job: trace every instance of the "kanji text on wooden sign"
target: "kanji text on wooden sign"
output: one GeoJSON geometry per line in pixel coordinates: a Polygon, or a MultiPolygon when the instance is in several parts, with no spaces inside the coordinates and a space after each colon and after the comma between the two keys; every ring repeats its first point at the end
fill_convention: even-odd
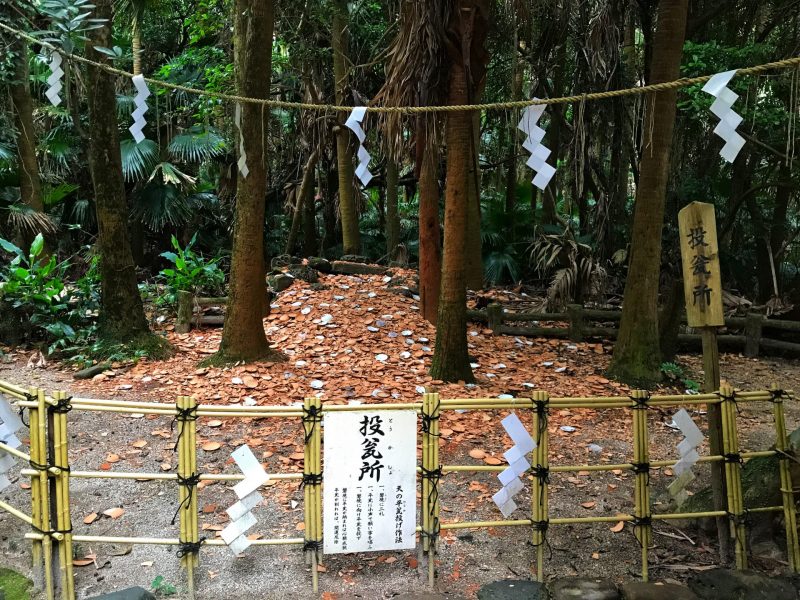
{"type": "Polygon", "coordinates": [[[682,209],[678,215],[684,283],[684,293],[689,327],[716,327],[724,325],[724,318],[722,300],[722,289],[719,260],[714,206],[707,203],[693,202],[682,209]]]}

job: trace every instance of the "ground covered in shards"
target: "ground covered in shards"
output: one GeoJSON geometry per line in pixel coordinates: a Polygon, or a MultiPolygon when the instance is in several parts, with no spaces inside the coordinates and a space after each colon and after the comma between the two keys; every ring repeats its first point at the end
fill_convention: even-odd
{"type": "MultiPolygon", "coordinates": [[[[272,344],[286,356],[285,362],[216,368],[198,365],[218,348],[221,330],[208,328],[175,335],[168,320],[159,326],[178,351],[170,360],[121,364],[88,382],[73,381],[71,367],[54,363],[35,369],[29,352],[7,351],[7,362],[0,365],[0,379],[64,390],[76,396],[173,402],[178,395],[192,394],[201,403],[252,405],[288,405],[314,394],[331,403],[413,402],[427,389],[448,397],[495,397],[501,394],[528,395],[532,389],[546,390],[557,396],[628,395],[629,388],[605,378],[611,345],[494,335],[476,323],[469,327],[470,352],[477,381],[476,385],[444,384],[428,377],[435,329],[420,317],[414,296],[396,293],[383,276],[327,276],[313,289],[300,282],[278,295],[264,324],[272,344]]],[[[70,415],[70,458],[73,469],[119,472],[173,472],[177,464],[169,418],[72,411],[70,415]]],[[[171,522],[178,504],[175,484],[148,481],[72,479],[72,513],[76,534],[169,537],[178,535],[171,522]]],[[[472,598],[481,584],[502,578],[533,578],[534,552],[528,527],[443,531],[437,563],[438,589],[454,596],[472,598]]],[[[299,549],[254,547],[237,559],[223,547],[203,549],[197,585],[200,598],[310,598],[310,573],[299,549]]],[[[638,577],[640,549],[627,523],[551,526],[548,535],[545,578],[576,574],[628,580],[638,577]]],[[[244,442],[254,450],[270,473],[301,473],[303,452],[300,423],[262,419],[219,420],[201,419],[198,424],[198,465],[203,472],[237,472],[229,453],[244,442]]],[[[83,544],[77,548],[76,563],[80,598],[132,585],[147,587],[159,576],[180,590],[186,588],[174,547],[83,544]]],[[[556,410],[549,420],[551,464],[614,464],[632,460],[631,418],[628,410],[556,410]]],[[[386,598],[425,587],[425,564],[414,551],[326,557],[320,569],[320,587],[326,598],[386,598]]],[[[633,477],[628,471],[551,474],[550,517],[615,515],[633,510],[633,477]]],[[[441,419],[440,457],[444,464],[498,465],[510,444],[499,423],[505,412],[446,412],[441,419]]],[[[718,562],[714,536],[690,523],[657,522],[651,554],[651,580],[679,581],[718,562]]],[[[490,498],[499,487],[493,473],[452,473],[440,483],[443,522],[501,519],[490,498]]],[[[273,482],[264,491],[266,501],[255,510],[258,523],[253,535],[267,537],[302,537],[302,492],[297,482],[273,482]]],[[[722,355],[722,378],[739,389],[761,389],[775,382],[786,389],[797,388],[799,362],[722,355]]],[[[774,442],[771,406],[745,405],[738,416],[743,450],[768,449],[774,442]]],[[[213,537],[227,524],[225,510],[235,498],[226,484],[214,483],[199,487],[202,535],[213,537]]],[[[753,531],[753,566],[767,573],[786,572],[779,522],[753,531]]],[[[0,511],[0,563],[25,571],[30,562],[22,524],[0,511]]],[[[650,410],[651,459],[676,459],[680,434],[670,427],[671,411],[650,410]]],[[[674,510],[666,486],[674,479],[670,469],[655,469],[651,475],[654,511],[674,510]]],[[[29,506],[29,486],[22,476],[2,498],[19,507],[29,506]]],[[[702,380],[699,356],[680,356],[690,378],[702,380]]],[[[800,411],[790,402],[786,413],[790,430],[798,426],[800,411]]],[[[706,467],[698,466],[694,492],[709,480],[706,467]]],[[[525,507],[530,500],[523,491],[518,505],[525,507]]],[[[695,422],[703,423],[704,414],[694,410],[695,422]]],[[[513,518],[529,516],[522,508],[513,518]]]]}

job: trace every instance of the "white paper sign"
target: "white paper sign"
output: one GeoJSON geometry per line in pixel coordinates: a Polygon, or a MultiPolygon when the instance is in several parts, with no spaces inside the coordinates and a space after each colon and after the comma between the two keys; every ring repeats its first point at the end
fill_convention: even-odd
{"type": "MultiPolygon", "coordinates": [[[[16,431],[23,427],[21,419],[4,398],[0,398],[0,442],[13,449],[17,449],[21,446],[21,442],[15,434],[16,431]]],[[[15,465],[15,457],[0,448],[0,491],[10,485],[7,480],[2,474],[6,472],[15,465]]]]}
{"type": "Polygon", "coordinates": [[[324,417],[324,442],[323,505],[324,525],[323,552],[329,554],[408,549],[416,548],[416,459],[417,413],[412,410],[405,411],[362,411],[326,413],[324,417]]]}

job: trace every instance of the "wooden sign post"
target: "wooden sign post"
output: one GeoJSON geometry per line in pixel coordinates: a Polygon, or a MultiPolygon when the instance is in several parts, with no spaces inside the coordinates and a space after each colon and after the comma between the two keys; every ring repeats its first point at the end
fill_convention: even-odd
{"type": "MultiPolygon", "coordinates": [[[[717,329],[725,324],[722,300],[722,288],[714,206],[708,203],[692,202],[678,213],[685,301],[688,325],[701,331],[704,373],[704,393],[716,392],[720,385],[720,374],[717,329]]],[[[710,451],[712,455],[721,455],[723,451],[721,411],[718,404],[708,406],[708,428],[710,451]]],[[[711,465],[714,508],[717,512],[728,510],[724,476],[724,463],[714,461],[711,465]]],[[[717,517],[717,526],[721,560],[727,561],[730,554],[730,528],[726,518],[717,517]]]]}

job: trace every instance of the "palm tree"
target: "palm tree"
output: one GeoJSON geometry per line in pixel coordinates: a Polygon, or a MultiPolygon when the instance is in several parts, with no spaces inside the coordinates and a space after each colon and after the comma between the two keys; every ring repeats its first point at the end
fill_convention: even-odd
{"type": "Polygon", "coordinates": [[[131,44],[133,59],[133,74],[137,75],[142,73],[142,63],[141,59],[142,49],[142,26],[146,13],[154,8],[158,5],[160,0],[115,0],[115,14],[118,18],[129,21],[131,25],[131,44]]]}

